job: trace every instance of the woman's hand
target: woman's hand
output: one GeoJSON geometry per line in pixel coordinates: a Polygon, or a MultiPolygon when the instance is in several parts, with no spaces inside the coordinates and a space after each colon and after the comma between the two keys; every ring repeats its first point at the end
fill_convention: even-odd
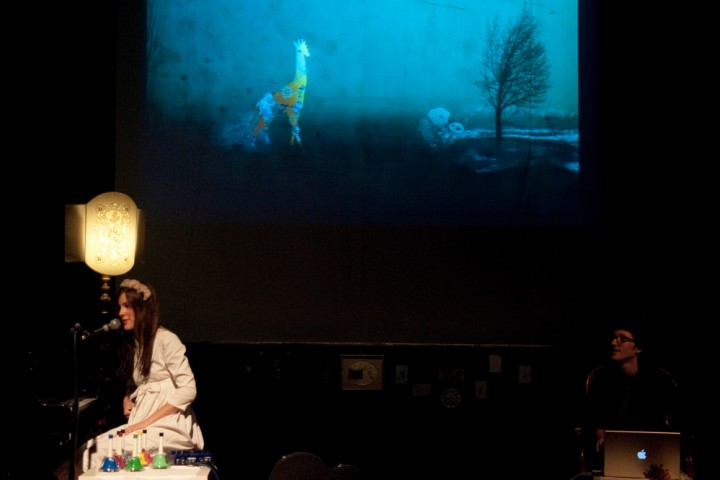
{"type": "Polygon", "coordinates": [[[125,435],[127,435],[132,436],[134,433],[143,431],[144,430],[149,426],[148,422],[142,421],[144,422],[140,422],[133,424],[128,424],[125,428],[125,435]]]}
{"type": "Polygon", "coordinates": [[[128,424],[125,429],[126,434],[131,434],[137,431],[147,429],[161,419],[169,415],[180,411],[178,408],[168,403],[166,403],[152,414],[138,422],[133,424],[128,424]]]}
{"type": "Polygon", "coordinates": [[[123,411],[125,418],[129,418],[131,412],[135,405],[133,400],[127,395],[123,397],[123,411]]]}

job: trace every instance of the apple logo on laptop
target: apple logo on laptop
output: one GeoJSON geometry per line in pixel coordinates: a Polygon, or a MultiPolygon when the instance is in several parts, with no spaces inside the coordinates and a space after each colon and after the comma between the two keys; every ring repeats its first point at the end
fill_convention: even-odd
{"type": "Polygon", "coordinates": [[[646,449],[641,449],[641,450],[637,452],[637,458],[641,460],[646,460],[647,458],[647,454],[645,450],[646,449]]]}

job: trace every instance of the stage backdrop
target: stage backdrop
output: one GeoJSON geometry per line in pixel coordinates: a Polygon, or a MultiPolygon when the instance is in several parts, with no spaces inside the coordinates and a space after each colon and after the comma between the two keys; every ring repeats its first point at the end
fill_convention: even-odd
{"type": "Polygon", "coordinates": [[[580,80],[594,61],[585,28],[590,22],[576,0],[525,1],[489,0],[326,2],[248,2],[237,0],[136,1],[119,4],[116,190],[129,194],[147,214],[145,259],[128,274],[154,283],[162,296],[164,321],[189,341],[511,342],[553,342],[575,331],[592,289],[586,282],[597,240],[598,210],[593,105],[580,80]],[[539,63],[498,63],[506,39],[525,45],[539,63]],[[486,79],[504,81],[516,91],[482,89],[486,79]],[[497,102],[510,93],[517,100],[497,111],[497,102]],[[542,85],[530,102],[527,88],[542,85]]]}

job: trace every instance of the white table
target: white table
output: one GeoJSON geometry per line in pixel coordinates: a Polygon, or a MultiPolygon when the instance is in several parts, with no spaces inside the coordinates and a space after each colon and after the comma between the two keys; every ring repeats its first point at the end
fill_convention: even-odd
{"type": "Polygon", "coordinates": [[[117,472],[106,472],[95,470],[83,473],[79,476],[79,480],[182,480],[208,480],[210,477],[211,470],[208,466],[171,465],[166,469],[155,469],[147,467],[143,470],[130,472],[122,470],[117,472]]]}

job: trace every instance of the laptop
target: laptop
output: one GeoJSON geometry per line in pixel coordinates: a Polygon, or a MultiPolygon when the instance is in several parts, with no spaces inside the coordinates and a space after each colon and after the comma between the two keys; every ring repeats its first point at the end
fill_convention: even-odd
{"type": "Polygon", "coordinates": [[[620,430],[606,430],[604,446],[604,465],[603,478],[616,480],[639,479],[645,479],[644,472],[648,471],[652,465],[662,464],[663,468],[668,470],[672,479],[680,479],[681,449],[681,436],[679,432],[628,431],[620,430]]]}

